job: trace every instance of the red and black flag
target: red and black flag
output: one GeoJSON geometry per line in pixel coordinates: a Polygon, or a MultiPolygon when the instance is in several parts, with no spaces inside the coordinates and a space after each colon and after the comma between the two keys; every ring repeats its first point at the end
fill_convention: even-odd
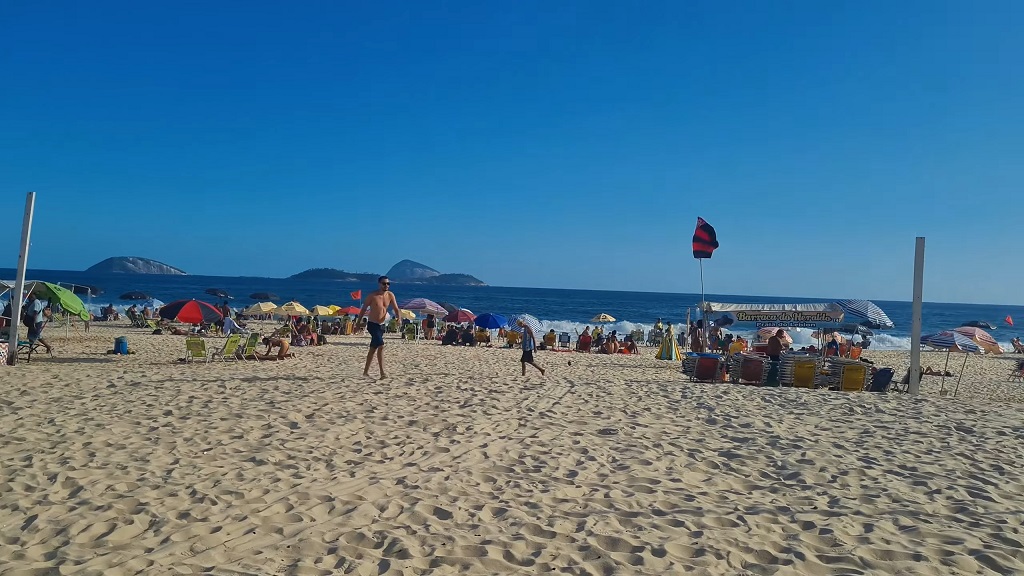
{"type": "Polygon", "coordinates": [[[692,240],[693,257],[697,259],[711,258],[714,250],[719,247],[715,229],[702,218],[698,217],[695,231],[692,240]]]}

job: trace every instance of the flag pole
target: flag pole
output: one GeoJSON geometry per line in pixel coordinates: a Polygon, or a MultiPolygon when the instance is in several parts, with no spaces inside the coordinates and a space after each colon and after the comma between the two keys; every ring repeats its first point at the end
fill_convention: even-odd
{"type": "Polygon", "coordinates": [[[709,328],[706,313],[706,308],[703,275],[703,269],[702,264],[703,258],[699,258],[700,277],[701,289],[701,317],[703,328],[701,331],[701,341],[704,352],[708,352],[707,337],[707,333],[709,328]]]}
{"type": "Polygon", "coordinates": [[[28,257],[30,245],[30,238],[34,212],[35,196],[36,192],[32,191],[27,193],[23,223],[22,234],[16,273],[15,285],[10,295],[12,312],[10,321],[7,364],[14,366],[18,357],[18,335],[21,316],[28,257]]]}

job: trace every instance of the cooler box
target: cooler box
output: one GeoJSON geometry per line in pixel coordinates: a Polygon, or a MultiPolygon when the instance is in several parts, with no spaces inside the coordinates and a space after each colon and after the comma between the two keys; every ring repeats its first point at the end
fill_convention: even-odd
{"type": "Polygon", "coordinates": [[[114,352],[117,354],[128,355],[128,338],[123,336],[115,338],[114,345],[114,352]]]}

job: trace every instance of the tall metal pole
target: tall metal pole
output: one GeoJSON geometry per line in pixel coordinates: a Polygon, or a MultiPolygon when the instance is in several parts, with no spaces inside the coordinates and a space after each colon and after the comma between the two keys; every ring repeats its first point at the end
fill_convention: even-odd
{"type": "Polygon", "coordinates": [[[707,339],[707,331],[709,330],[708,321],[706,317],[706,308],[704,288],[702,263],[703,259],[698,259],[700,270],[701,296],[701,313],[700,318],[703,329],[699,331],[702,347],[704,352],[708,352],[707,339]]]}
{"type": "Polygon", "coordinates": [[[925,237],[917,237],[916,242],[914,272],[912,315],[911,348],[911,360],[908,391],[916,396],[920,391],[920,353],[922,322],[923,281],[924,273],[925,237]]]}
{"type": "Polygon", "coordinates": [[[22,303],[31,233],[32,222],[34,210],[35,192],[28,192],[27,194],[18,264],[14,289],[11,295],[12,314],[8,345],[8,364],[15,366],[18,354],[18,332],[20,323],[22,303]]]}

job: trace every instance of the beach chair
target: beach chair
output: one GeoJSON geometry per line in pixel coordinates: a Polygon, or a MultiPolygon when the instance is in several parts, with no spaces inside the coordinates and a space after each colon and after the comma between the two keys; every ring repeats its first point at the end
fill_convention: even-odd
{"type": "Polygon", "coordinates": [[[744,384],[749,384],[759,386],[764,385],[768,375],[767,365],[768,359],[762,356],[749,354],[740,354],[740,362],[738,374],[737,383],[744,384]]]}
{"type": "Polygon", "coordinates": [[[558,337],[558,348],[570,349],[571,338],[568,332],[561,332],[558,337]]]}
{"type": "Polygon", "coordinates": [[[155,319],[151,319],[145,320],[147,327],[151,329],[156,329],[160,328],[159,324],[159,320],[154,318],[155,319]]]}
{"type": "Polygon", "coordinates": [[[246,361],[252,359],[258,362],[259,360],[258,355],[256,351],[261,342],[260,334],[253,332],[248,335],[248,336],[241,349],[236,352],[236,356],[246,361]]]}
{"type": "Polygon", "coordinates": [[[1024,360],[1017,362],[1016,366],[1012,369],[1010,374],[1007,381],[1014,382],[1012,381],[1024,382],[1024,360]]]}
{"type": "Polygon", "coordinates": [[[634,343],[638,346],[645,345],[646,341],[643,330],[641,329],[636,329],[630,332],[630,334],[634,343]]]}
{"type": "Polygon", "coordinates": [[[722,357],[717,355],[708,355],[698,356],[693,365],[693,371],[689,380],[699,382],[713,382],[720,381],[721,377],[721,369],[722,357]]]}
{"type": "Polygon", "coordinates": [[[846,392],[863,391],[865,388],[865,382],[867,378],[867,367],[863,365],[855,365],[849,364],[843,366],[839,380],[839,390],[846,392]]]}
{"type": "Polygon", "coordinates": [[[882,368],[876,372],[872,378],[867,390],[868,392],[883,393],[888,392],[895,372],[892,368],[882,368]]]}
{"type": "Polygon", "coordinates": [[[807,388],[811,389],[815,388],[816,362],[812,360],[808,361],[807,360],[794,362],[793,373],[792,386],[799,388],[807,388]]]}
{"type": "Polygon", "coordinates": [[[647,343],[649,346],[656,347],[660,347],[662,343],[664,336],[664,332],[661,330],[657,330],[651,329],[648,334],[647,343]]]}
{"type": "Polygon", "coordinates": [[[195,336],[190,336],[185,338],[186,353],[185,360],[188,363],[197,360],[201,360],[209,363],[210,357],[207,352],[205,339],[195,336]]]}
{"type": "Polygon", "coordinates": [[[236,360],[235,354],[241,342],[241,335],[237,334],[231,334],[226,340],[224,345],[220,350],[212,352],[209,359],[212,360],[219,358],[221,361],[225,361],[229,359],[236,360]]]}
{"type": "Polygon", "coordinates": [[[26,363],[30,363],[32,355],[36,353],[37,348],[38,348],[42,345],[37,342],[33,341],[18,340],[17,345],[17,358],[26,360],[26,363]]]}
{"type": "Polygon", "coordinates": [[[516,332],[509,330],[506,336],[507,342],[510,348],[513,348],[519,345],[522,337],[521,333],[516,332]]]}

